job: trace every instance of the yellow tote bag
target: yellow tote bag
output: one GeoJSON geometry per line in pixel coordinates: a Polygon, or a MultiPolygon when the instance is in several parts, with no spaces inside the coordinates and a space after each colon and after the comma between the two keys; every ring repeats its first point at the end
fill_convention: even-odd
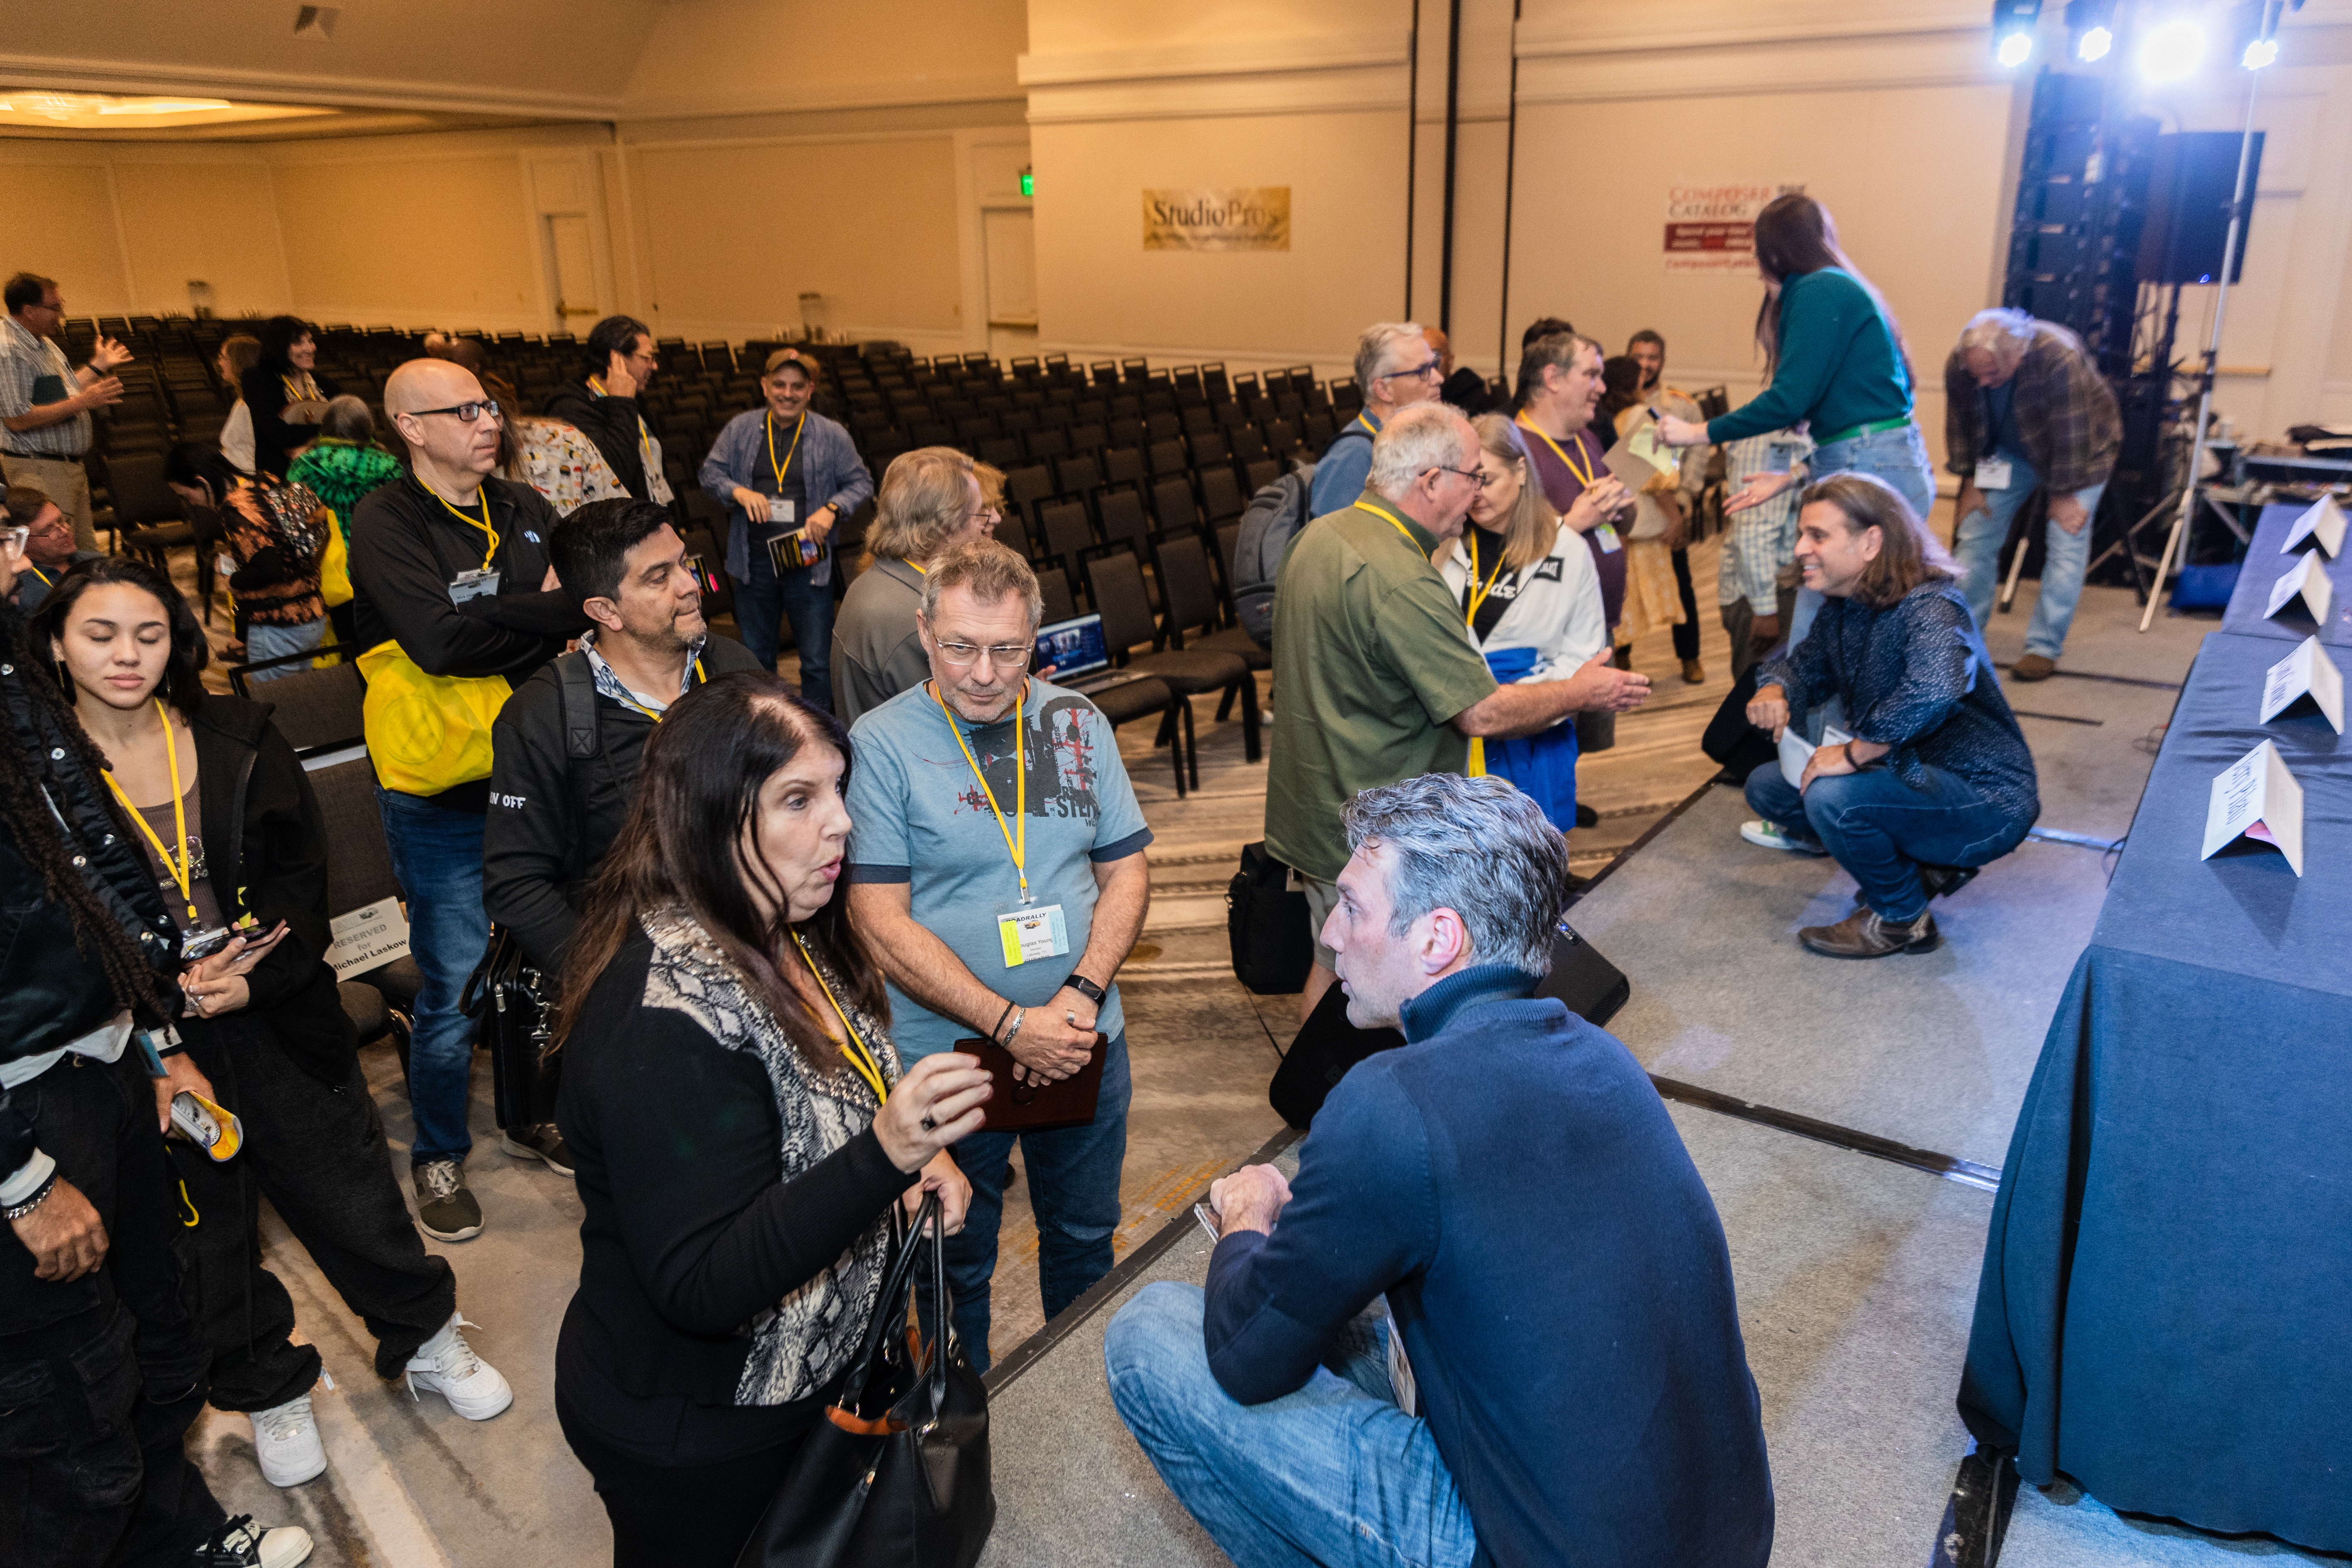
{"type": "Polygon", "coordinates": [[[361,656],[357,664],[366,683],[362,732],[378,780],[388,790],[426,796],[488,776],[492,766],[492,725],[512,689],[502,676],[478,678],[436,677],[425,672],[389,638],[361,656]]]}
{"type": "Polygon", "coordinates": [[[328,521],[325,544],[320,554],[320,589],[324,604],[331,608],[349,603],[355,594],[349,574],[348,554],[339,525],[331,509],[325,509],[328,521]]]}

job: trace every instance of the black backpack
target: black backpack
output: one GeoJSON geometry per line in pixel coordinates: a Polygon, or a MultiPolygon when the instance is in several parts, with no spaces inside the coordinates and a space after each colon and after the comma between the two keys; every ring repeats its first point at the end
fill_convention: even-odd
{"type": "Polygon", "coordinates": [[[1270,647],[1276,580],[1289,544],[1311,517],[1310,495],[1316,465],[1302,463],[1256,491],[1244,512],[1234,558],[1232,590],[1237,621],[1257,645],[1270,647]]]}

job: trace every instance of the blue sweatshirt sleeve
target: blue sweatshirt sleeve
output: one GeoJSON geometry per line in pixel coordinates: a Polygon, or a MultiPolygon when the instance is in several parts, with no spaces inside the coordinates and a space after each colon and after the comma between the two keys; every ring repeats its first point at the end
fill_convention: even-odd
{"type": "Polygon", "coordinates": [[[1387,1073],[1365,1063],[1349,1075],[1321,1110],[1302,1151],[1292,1198],[1269,1237],[1244,1231],[1221,1239],[1212,1258],[1206,1289],[1204,1342],[1211,1371],[1226,1393],[1243,1404],[1261,1404],[1297,1390],[1308,1379],[1341,1327],[1378,1296],[1425,1266],[1435,1251],[1436,1211],[1426,1131],[1417,1110],[1387,1073]]]}
{"type": "Polygon", "coordinates": [[[1780,344],[1772,384],[1760,395],[1732,413],[1708,421],[1707,438],[1710,443],[1723,443],[1790,426],[1810,417],[1843,365],[1849,344],[1867,316],[1876,313],[1868,293],[1840,275],[1815,273],[1790,278],[1782,288],[1780,344]]]}

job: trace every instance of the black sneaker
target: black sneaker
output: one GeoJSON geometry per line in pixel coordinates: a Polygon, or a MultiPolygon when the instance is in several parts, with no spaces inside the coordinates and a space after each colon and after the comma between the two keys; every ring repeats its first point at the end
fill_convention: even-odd
{"type": "Polygon", "coordinates": [[[188,1560],[192,1568],[294,1568],[312,1555],[312,1540],[301,1528],[288,1526],[264,1528],[255,1524],[250,1515],[239,1515],[228,1519],[222,1527],[194,1550],[188,1560]]]}
{"type": "Polygon", "coordinates": [[[465,1241],[479,1234],[482,1227],[481,1209],[465,1184],[461,1162],[451,1157],[416,1162],[412,1165],[412,1178],[417,1201],[419,1223],[428,1236],[444,1242],[465,1241]]]}
{"type": "Polygon", "coordinates": [[[500,1147],[512,1157],[540,1160],[557,1174],[566,1177],[574,1175],[573,1164],[560,1130],[552,1123],[501,1130],[500,1147]]]}

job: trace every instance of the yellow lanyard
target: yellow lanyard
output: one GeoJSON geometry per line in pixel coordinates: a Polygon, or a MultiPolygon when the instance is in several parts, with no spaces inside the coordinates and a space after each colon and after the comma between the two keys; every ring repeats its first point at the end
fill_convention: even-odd
{"type": "MultiPolygon", "coordinates": [[[[620,699],[624,705],[650,718],[657,724],[663,721],[667,709],[657,711],[632,700],[627,696],[620,699]]],[[[708,681],[698,657],[693,663],[693,670],[698,681],[708,681]]]]}
{"type": "Polygon", "coordinates": [[[928,571],[925,566],[910,558],[901,557],[902,561],[919,574],[928,575],[928,571]]]}
{"type": "Polygon", "coordinates": [[[773,447],[773,418],[771,415],[763,422],[766,428],[768,456],[779,492],[782,491],[805,424],[806,415],[804,411],[796,424],[794,434],[782,465],[777,466],[773,447]]]}
{"type": "Polygon", "coordinates": [[[1369,417],[1360,412],[1354,422],[1362,426],[1366,433],[1377,438],[1380,430],[1369,421],[1369,417]]]}
{"type": "Polygon", "coordinates": [[[888,1091],[878,1061],[847,1018],[845,1012],[815,964],[804,941],[796,929],[792,934],[807,967],[843,1025],[845,1039],[840,1049],[852,1067],[876,1094],[878,1102],[887,1101],[888,1091]]]}
{"type": "Polygon", "coordinates": [[[1016,800],[1017,844],[1014,827],[1008,827],[999,805],[955,719],[939,691],[936,683],[932,683],[933,693],[993,812],[1019,877],[1021,900],[1024,905],[1031,900],[1025,875],[1025,764],[1024,704],[1025,700],[1025,678],[1023,696],[1016,699],[1014,742],[1016,763],[1016,800]]]}
{"type": "Polygon", "coordinates": [[[193,901],[192,879],[192,858],[189,851],[184,802],[176,754],[176,742],[164,704],[160,698],[153,700],[163,728],[169,764],[178,853],[176,860],[109,771],[103,774],[108,784],[165,866],[186,904],[188,922],[193,928],[201,918],[193,901]]]}
{"type": "MultiPolygon", "coordinates": [[[[1501,546],[1497,546],[1498,553],[1494,566],[1483,586],[1477,584],[1475,540],[1466,541],[1465,553],[1469,569],[1471,590],[1465,610],[1465,625],[1470,626],[1475,639],[1475,617],[1486,598],[1490,595],[1503,568],[1504,557],[1501,546]]],[[[1475,532],[1475,525],[1465,531],[1475,532]]]]}
{"type": "Polygon", "coordinates": [[[478,520],[427,486],[427,489],[452,514],[469,526],[478,527],[484,531],[488,542],[482,563],[482,570],[488,571],[501,539],[491,522],[486,489],[477,489],[481,508],[481,517],[478,520]]]}
{"type": "Polygon", "coordinates": [[[27,562],[27,566],[42,582],[46,586],[54,586],[54,582],[46,575],[37,566],[27,562]]]}
{"type": "MultiPolygon", "coordinates": [[[[650,468],[652,455],[652,439],[649,427],[640,412],[639,416],[641,458],[650,468]]],[[[589,376],[586,383],[599,399],[609,396],[600,379],[594,376],[589,376]]]]}
{"type": "Polygon", "coordinates": [[[318,395],[316,384],[309,373],[305,373],[299,382],[294,378],[281,374],[281,384],[288,395],[288,403],[302,402],[305,398],[315,398],[318,395]]]}
{"type": "Polygon", "coordinates": [[[1427,553],[1404,523],[1392,514],[1360,500],[1352,503],[1353,509],[1363,510],[1390,521],[1416,551],[1426,559],[1427,553]]]}
{"type": "MultiPolygon", "coordinates": [[[[1580,466],[1554,438],[1536,426],[1522,412],[1516,421],[1518,425],[1538,436],[1583,486],[1589,488],[1597,481],[1589,461],[1580,466]]],[[[1582,450],[1582,442],[1576,442],[1579,452],[1582,450]]]]}

